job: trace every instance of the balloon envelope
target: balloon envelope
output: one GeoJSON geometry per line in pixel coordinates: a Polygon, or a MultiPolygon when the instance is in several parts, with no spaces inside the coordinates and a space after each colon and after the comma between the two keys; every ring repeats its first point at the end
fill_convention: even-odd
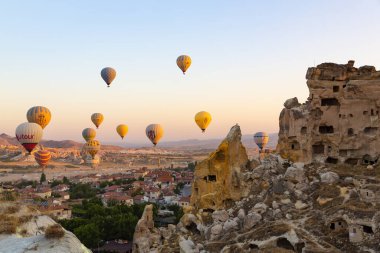
{"type": "Polygon", "coordinates": [[[191,57],[186,55],[182,55],[178,57],[176,61],[178,67],[182,70],[183,74],[185,74],[185,73],[190,66],[192,62],[191,58],[189,58],[191,57]]]}
{"type": "Polygon", "coordinates": [[[199,112],[195,115],[195,121],[196,123],[202,131],[203,132],[204,132],[211,122],[212,118],[210,113],[203,111],[199,112]]]}
{"type": "Polygon", "coordinates": [[[16,133],[15,131],[16,137],[17,139],[24,148],[30,153],[32,152],[32,151],[42,138],[43,132],[42,128],[39,124],[35,123],[32,123],[27,122],[20,124],[16,129],[16,133]]]}
{"type": "Polygon", "coordinates": [[[37,106],[30,108],[27,112],[27,118],[28,122],[32,123],[36,123],[40,125],[42,128],[43,129],[48,125],[51,119],[51,113],[49,109],[45,107],[41,106],[37,106]]]}
{"type": "Polygon", "coordinates": [[[90,154],[92,158],[94,158],[96,154],[97,154],[100,149],[100,142],[96,140],[91,140],[86,143],[85,148],[88,154],[90,154]]]}
{"type": "Polygon", "coordinates": [[[93,115],[92,113],[91,119],[94,124],[97,128],[100,126],[104,119],[104,116],[100,113],[94,113],[93,115]]]}
{"type": "Polygon", "coordinates": [[[83,137],[86,141],[87,142],[91,140],[95,139],[96,135],[96,130],[91,128],[86,128],[82,131],[82,135],[83,137]]]}
{"type": "Polygon", "coordinates": [[[49,164],[51,157],[51,153],[49,151],[45,150],[39,150],[38,152],[34,153],[34,156],[36,161],[40,166],[41,167],[45,167],[49,164]]]}
{"type": "Polygon", "coordinates": [[[164,132],[162,126],[159,124],[151,124],[147,126],[146,130],[146,134],[150,141],[155,145],[156,145],[163,136],[164,132]]]}
{"type": "Polygon", "coordinates": [[[257,145],[260,149],[260,150],[264,149],[269,140],[269,137],[267,133],[265,132],[257,132],[254,136],[254,140],[257,145]]]}
{"type": "Polygon", "coordinates": [[[122,139],[127,135],[128,131],[128,126],[124,124],[121,124],[117,126],[116,130],[118,134],[119,134],[122,139]]]}
{"type": "Polygon", "coordinates": [[[115,69],[114,69],[110,67],[106,67],[101,70],[101,75],[102,79],[106,82],[107,86],[110,87],[110,85],[115,78],[116,77],[116,73],[115,69]]]}

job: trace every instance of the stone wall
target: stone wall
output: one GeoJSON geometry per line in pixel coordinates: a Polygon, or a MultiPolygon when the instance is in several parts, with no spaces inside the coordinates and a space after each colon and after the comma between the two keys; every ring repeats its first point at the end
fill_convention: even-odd
{"type": "Polygon", "coordinates": [[[362,164],[371,164],[376,163],[380,152],[379,129],[380,93],[380,71],[376,71],[375,67],[371,66],[354,67],[354,61],[350,61],[346,64],[324,63],[308,69],[306,75],[309,94],[308,100],[303,104],[298,103],[297,97],[286,101],[280,115],[279,122],[280,129],[277,150],[282,156],[291,160],[309,163],[315,161],[331,163],[362,164]]]}

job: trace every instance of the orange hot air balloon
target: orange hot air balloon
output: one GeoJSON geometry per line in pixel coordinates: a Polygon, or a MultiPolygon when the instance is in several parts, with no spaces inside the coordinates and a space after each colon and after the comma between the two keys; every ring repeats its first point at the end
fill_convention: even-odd
{"type": "Polygon", "coordinates": [[[34,156],[36,161],[40,166],[40,167],[44,168],[49,164],[51,157],[51,153],[47,150],[39,150],[39,151],[34,153],[34,156]]]}
{"type": "Polygon", "coordinates": [[[187,70],[190,66],[192,61],[190,57],[191,56],[184,55],[182,55],[178,57],[176,62],[178,67],[182,70],[183,74],[185,74],[187,70]]]}

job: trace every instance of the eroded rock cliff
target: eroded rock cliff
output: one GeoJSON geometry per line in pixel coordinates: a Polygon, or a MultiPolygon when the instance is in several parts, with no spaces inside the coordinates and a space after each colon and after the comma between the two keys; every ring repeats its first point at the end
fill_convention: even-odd
{"type": "Polygon", "coordinates": [[[223,208],[230,202],[237,201],[247,194],[241,182],[242,172],[246,171],[250,166],[250,162],[247,155],[246,150],[241,141],[241,131],[239,126],[235,125],[231,129],[227,136],[221,143],[216,151],[211,154],[208,158],[202,161],[195,167],[194,180],[192,187],[191,205],[198,209],[209,209],[214,210],[223,208]]]}
{"type": "Polygon", "coordinates": [[[280,129],[277,150],[283,157],[291,160],[309,163],[313,161],[332,163],[332,164],[343,163],[354,165],[359,164],[373,164],[377,162],[380,152],[379,112],[380,108],[380,71],[376,71],[374,66],[363,66],[355,69],[353,60],[346,64],[324,63],[308,69],[306,77],[310,94],[305,104],[299,104],[297,98],[287,100],[280,115],[279,124],[280,129]]]}

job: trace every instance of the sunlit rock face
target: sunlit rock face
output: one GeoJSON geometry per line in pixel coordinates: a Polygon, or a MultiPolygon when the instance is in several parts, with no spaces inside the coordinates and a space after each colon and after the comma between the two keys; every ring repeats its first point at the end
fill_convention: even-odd
{"type": "Polygon", "coordinates": [[[350,61],[346,64],[324,63],[308,69],[306,76],[309,93],[307,102],[300,105],[295,97],[286,101],[280,115],[279,122],[279,139],[277,150],[283,157],[295,161],[309,163],[313,161],[332,163],[361,164],[372,164],[377,162],[380,150],[379,134],[380,88],[380,71],[376,71],[375,67],[371,66],[354,67],[354,62],[350,61]]]}
{"type": "Polygon", "coordinates": [[[239,200],[245,193],[241,184],[241,173],[246,170],[250,163],[249,162],[246,150],[241,141],[241,131],[239,126],[235,125],[231,129],[226,138],[222,141],[217,150],[211,153],[209,157],[201,162],[196,166],[192,188],[191,205],[198,209],[209,209],[216,210],[225,207],[228,202],[239,200]]]}
{"type": "Polygon", "coordinates": [[[153,212],[153,205],[149,204],[151,205],[146,205],[143,214],[141,218],[138,222],[136,226],[134,235],[133,240],[133,252],[139,253],[143,253],[150,252],[150,249],[157,247],[160,243],[160,237],[161,239],[160,231],[154,227],[153,212]]]}

